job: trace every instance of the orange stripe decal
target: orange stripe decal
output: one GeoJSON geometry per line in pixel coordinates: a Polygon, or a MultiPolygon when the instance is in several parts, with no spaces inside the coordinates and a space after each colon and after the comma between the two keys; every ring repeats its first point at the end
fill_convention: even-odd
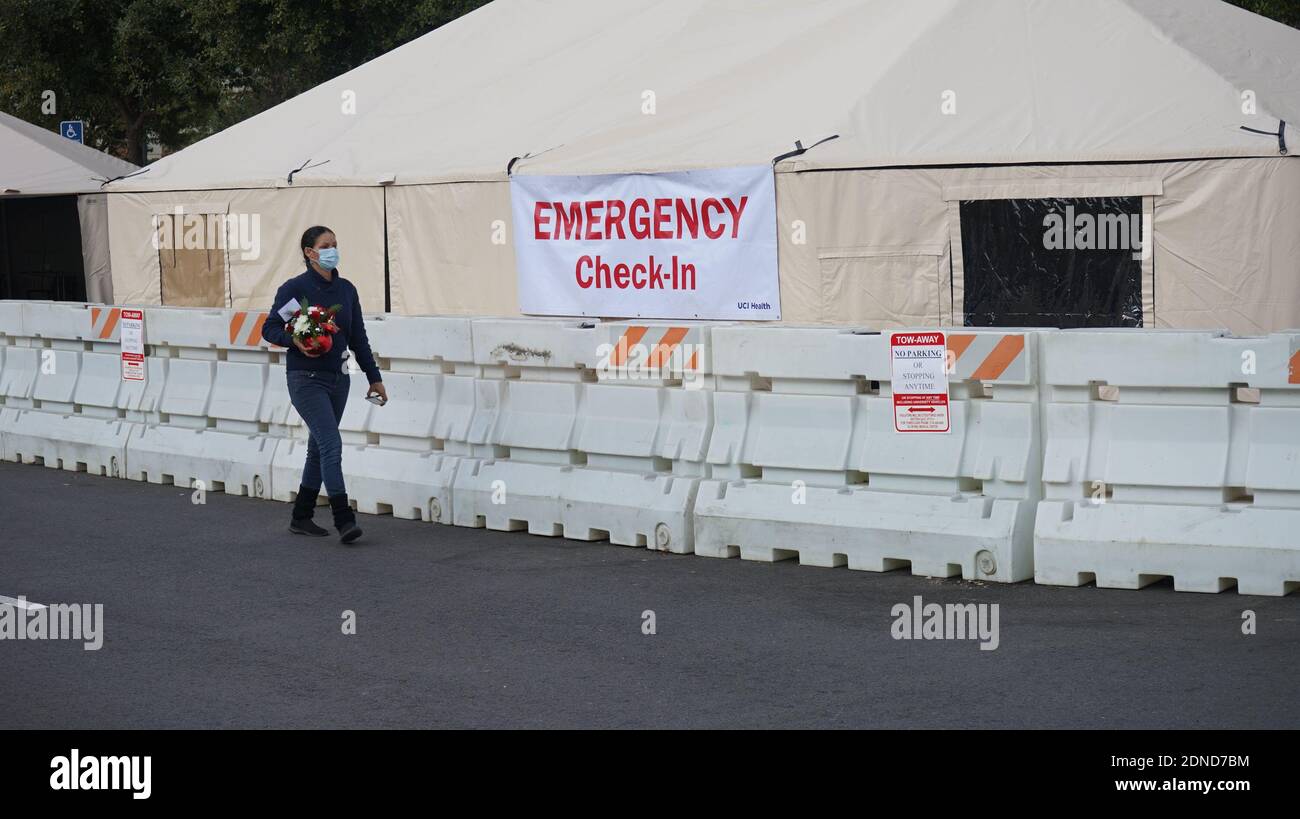
{"type": "Polygon", "coordinates": [[[698,363],[699,351],[695,349],[686,368],[691,371],[696,371],[699,367],[698,363]]]}
{"type": "Polygon", "coordinates": [[[1300,351],[1296,351],[1290,360],[1288,384],[1300,384],[1300,351]]]}
{"type": "Polygon", "coordinates": [[[641,341],[649,328],[641,326],[631,326],[620,338],[611,355],[610,366],[620,366],[626,362],[629,349],[641,341]]]}
{"type": "Polygon", "coordinates": [[[688,332],[688,328],[671,326],[652,350],[646,365],[653,368],[663,367],[671,358],[672,353],[688,332]]]}
{"type": "Polygon", "coordinates": [[[92,318],[92,328],[93,330],[93,325],[97,323],[103,308],[93,307],[91,308],[92,318]]]}
{"type": "Polygon", "coordinates": [[[236,312],[231,317],[229,325],[229,342],[233,344],[238,337],[244,321],[247,314],[243,312],[236,312]]]}
{"type": "Polygon", "coordinates": [[[250,329],[245,345],[250,346],[258,346],[262,339],[261,334],[263,326],[268,317],[267,313],[260,313],[257,317],[250,329]]]}
{"type": "Polygon", "coordinates": [[[1025,343],[1022,335],[1007,335],[1002,337],[993,350],[969,378],[973,380],[992,380],[998,378],[1023,351],[1025,343]]]}
{"type": "Polygon", "coordinates": [[[104,326],[100,332],[98,338],[105,339],[110,338],[116,326],[121,312],[119,308],[113,308],[110,312],[104,326]]]}
{"type": "Polygon", "coordinates": [[[959,334],[947,336],[947,349],[953,353],[953,361],[958,360],[975,340],[975,335],[971,334],[959,334]]]}

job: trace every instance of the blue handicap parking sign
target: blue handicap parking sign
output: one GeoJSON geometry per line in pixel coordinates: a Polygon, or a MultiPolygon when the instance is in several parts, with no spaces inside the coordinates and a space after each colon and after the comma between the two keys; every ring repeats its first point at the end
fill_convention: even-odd
{"type": "Polygon", "coordinates": [[[84,144],[84,121],[76,120],[74,121],[61,121],[59,128],[60,132],[64,137],[78,142],[84,144]]]}

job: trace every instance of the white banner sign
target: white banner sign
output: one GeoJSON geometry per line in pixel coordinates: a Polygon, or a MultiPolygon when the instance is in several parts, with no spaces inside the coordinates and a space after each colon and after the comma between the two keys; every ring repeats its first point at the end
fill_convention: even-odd
{"type": "Polygon", "coordinates": [[[520,309],[524,314],[661,318],[776,320],[780,318],[774,180],[770,165],[688,172],[578,176],[511,176],[511,191],[520,309]]]}

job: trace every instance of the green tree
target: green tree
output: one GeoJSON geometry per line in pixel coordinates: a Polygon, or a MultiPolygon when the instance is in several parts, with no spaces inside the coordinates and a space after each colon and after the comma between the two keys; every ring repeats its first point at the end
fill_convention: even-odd
{"type": "Polygon", "coordinates": [[[85,119],[88,143],[142,165],[149,137],[168,143],[183,141],[199,119],[198,114],[216,103],[219,89],[195,58],[196,48],[192,20],[184,0],[1,0],[0,5],[0,105],[18,117],[54,129],[60,119],[85,119]],[[53,92],[53,111],[48,109],[46,92],[53,92]]]}
{"type": "Polygon", "coordinates": [[[1300,28],[1300,0],[1227,0],[1232,4],[1293,27],[1300,28]]]}
{"type": "Polygon", "coordinates": [[[177,149],[240,121],[361,64],[483,4],[487,0],[0,0],[0,109],[53,130],[62,119],[85,119],[88,144],[143,165],[149,141],[158,141],[167,149],[177,149]],[[45,104],[47,90],[55,93],[53,112],[45,104]]]}

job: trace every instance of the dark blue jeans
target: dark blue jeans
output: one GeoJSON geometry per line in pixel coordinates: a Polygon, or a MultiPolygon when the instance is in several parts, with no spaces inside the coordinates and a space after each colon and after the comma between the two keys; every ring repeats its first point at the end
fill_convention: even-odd
{"type": "Polygon", "coordinates": [[[350,376],[345,372],[290,370],[287,374],[288,390],[292,404],[309,429],[307,456],[301,481],[302,486],[309,490],[319,490],[323,481],[327,494],[331,496],[345,494],[346,490],[341,464],[341,441],[339,423],[344,413],[350,388],[350,376]]]}

